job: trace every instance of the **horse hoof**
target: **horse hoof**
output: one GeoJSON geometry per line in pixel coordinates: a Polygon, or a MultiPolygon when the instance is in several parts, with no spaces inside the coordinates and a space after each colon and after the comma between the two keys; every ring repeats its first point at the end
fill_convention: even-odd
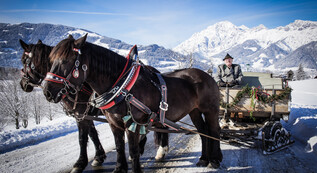
{"type": "Polygon", "coordinates": [[[167,153],[168,153],[168,146],[164,147],[162,147],[160,146],[155,157],[155,160],[158,161],[162,161],[167,153]]]}
{"type": "Polygon", "coordinates": [[[208,168],[212,168],[217,169],[220,167],[220,163],[221,162],[214,160],[210,162],[209,161],[208,168]]]}
{"type": "Polygon", "coordinates": [[[101,166],[105,159],[106,159],[106,155],[104,154],[105,155],[97,156],[96,156],[91,164],[91,166],[96,167],[97,166],[101,166]]]}
{"type": "Polygon", "coordinates": [[[201,160],[200,158],[199,162],[196,163],[196,166],[201,167],[207,167],[209,163],[209,161],[207,160],[201,160]]]}
{"type": "Polygon", "coordinates": [[[94,159],[92,163],[91,162],[91,166],[96,167],[97,166],[101,166],[103,162],[104,161],[101,162],[95,159],[94,159]]]}
{"type": "Polygon", "coordinates": [[[128,171],[127,170],[117,169],[117,168],[111,173],[127,173],[128,171]]]}
{"type": "Polygon", "coordinates": [[[83,168],[75,167],[71,170],[71,172],[69,173],[82,173],[84,169],[83,168]]]}

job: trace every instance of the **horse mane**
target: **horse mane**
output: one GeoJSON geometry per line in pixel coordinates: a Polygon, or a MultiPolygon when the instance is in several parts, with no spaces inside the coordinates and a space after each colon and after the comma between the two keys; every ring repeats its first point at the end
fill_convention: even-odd
{"type": "MultiPolygon", "coordinates": [[[[123,67],[126,62],[126,58],[106,48],[87,42],[85,42],[85,43],[81,49],[81,53],[83,53],[79,56],[89,59],[90,69],[92,73],[105,74],[111,74],[115,76],[118,74],[116,73],[120,73],[123,68],[123,67]]],[[[71,37],[63,40],[54,47],[50,55],[50,61],[52,62],[56,60],[61,60],[59,61],[67,60],[67,58],[75,58],[75,52],[73,51],[75,39],[71,37]]]]}
{"type": "Polygon", "coordinates": [[[72,38],[72,37],[63,40],[56,45],[51,52],[49,56],[50,58],[51,63],[52,63],[56,60],[62,60],[60,61],[66,60],[66,58],[70,56],[74,56],[76,54],[73,51],[73,47],[75,39],[72,38]]]}

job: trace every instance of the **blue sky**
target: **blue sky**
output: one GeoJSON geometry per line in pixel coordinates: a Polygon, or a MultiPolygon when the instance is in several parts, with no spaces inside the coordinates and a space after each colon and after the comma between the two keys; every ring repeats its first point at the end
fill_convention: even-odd
{"type": "Polygon", "coordinates": [[[193,34],[202,30],[209,26],[221,21],[229,21],[238,26],[244,25],[250,28],[263,24],[268,28],[273,28],[286,25],[293,22],[298,19],[305,20],[317,21],[317,0],[273,0],[269,1],[263,0],[232,0],[228,1],[222,0],[145,0],[141,1],[137,0],[56,0],[52,1],[40,0],[0,0],[0,23],[20,23],[24,22],[37,23],[46,23],[59,24],[86,29],[100,34],[106,36],[121,40],[130,44],[139,44],[143,45],[156,44],[163,46],[167,48],[172,48],[189,38],[193,34]]]}

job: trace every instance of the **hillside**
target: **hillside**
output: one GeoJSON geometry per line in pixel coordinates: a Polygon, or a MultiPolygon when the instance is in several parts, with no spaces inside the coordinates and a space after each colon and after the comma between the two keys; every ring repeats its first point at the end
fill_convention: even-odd
{"type": "MultiPolygon", "coordinates": [[[[0,23],[0,66],[5,67],[15,67],[19,68],[23,65],[19,62],[23,51],[19,43],[19,39],[21,39],[27,43],[36,43],[40,39],[45,44],[52,46],[56,45],[60,41],[65,38],[71,33],[75,38],[78,38],[88,33],[87,41],[104,47],[116,52],[124,56],[126,56],[133,45],[128,44],[119,40],[100,35],[91,31],[62,25],[44,24],[45,23],[37,24],[26,23],[16,24],[10,24],[0,23]]],[[[186,57],[171,50],[154,44],[148,46],[138,45],[138,47],[140,58],[146,64],[154,66],[159,69],[163,69],[168,66],[175,69],[185,65],[181,65],[186,63],[186,57]]],[[[203,68],[203,64],[197,61],[196,63],[196,67],[203,68]]]]}

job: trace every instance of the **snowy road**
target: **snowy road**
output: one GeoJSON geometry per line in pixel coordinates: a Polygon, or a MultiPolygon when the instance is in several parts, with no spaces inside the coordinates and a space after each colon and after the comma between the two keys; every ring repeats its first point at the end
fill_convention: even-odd
{"type": "MultiPolygon", "coordinates": [[[[155,162],[154,159],[156,152],[153,142],[153,135],[149,133],[145,153],[141,158],[141,162],[145,172],[157,172],[162,173],[177,172],[181,173],[188,172],[272,172],[317,172],[317,140],[317,108],[317,101],[316,92],[314,88],[317,84],[317,80],[308,80],[304,81],[297,81],[290,83],[293,89],[292,96],[292,104],[295,107],[291,109],[290,119],[287,125],[294,137],[296,137],[295,142],[289,148],[265,157],[258,142],[255,148],[242,148],[221,143],[224,159],[219,169],[197,168],[195,165],[200,156],[200,141],[199,136],[195,135],[174,134],[170,135],[170,152],[167,156],[165,162],[155,162]],[[296,91],[303,91],[310,94],[305,95],[296,91]]],[[[0,173],[13,173],[18,172],[29,173],[42,172],[49,173],[64,172],[69,172],[76,161],[79,155],[78,132],[65,133],[66,129],[74,130],[75,122],[72,126],[68,120],[62,123],[34,127],[29,130],[7,131],[3,133],[2,148],[7,143],[11,146],[19,143],[23,146],[36,139],[43,141],[46,133],[51,134],[54,138],[18,149],[14,148],[14,150],[0,154],[0,173]],[[61,137],[60,134],[68,134],[61,137]]],[[[115,168],[116,156],[113,137],[108,124],[101,124],[95,127],[98,129],[100,140],[108,156],[105,162],[101,167],[93,168],[88,166],[84,172],[88,173],[99,172],[111,172],[115,168]]],[[[90,140],[88,149],[89,159],[93,159],[95,150],[90,140]]]]}
{"type": "MultiPolygon", "coordinates": [[[[154,158],[155,152],[153,142],[148,142],[146,146],[146,150],[144,154],[141,158],[141,163],[145,172],[169,173],[208,172],[253,172],[299,172],[306,173],[315,172],[317,168],[316,164],[317,158],[315,154],[303,154],[303,145],[296,143],[287,149],[283,150],[272,155],[263,155],[261,150],[259,144],[256,144],[256,148],[248,148],[228,145],[224,143],[221,143],[224,159],[221,165],[220,169],[200,168],[195,166],[200,156],[200,139],[198,135],[192,135],[174,134],[170,136],[170,152],[164,162],[155,162],[154,158]]],[[[108,158],[105,163],[100,167],[92,168],[91,166],[86,168],[85,172],[109,172],[113,171],[115,167],[116,157],[115,151],[107,153],[108,158]]]]}
{"type": "MultiPolygon", "coordinates": [[[[151,132],[148,136],[145,153],[141,158],[141,162],[145,172],[157,172],[162,173],[177,172],[181,173],[188,172],[226,172],[230,171],[237,172],[314,172],[317,168],[316,164],[317,160],[316,154],[312,153],[304,153],[304,146],[297,142],[289,148],[268,156],[263,155],[259,145],[255,148],[246,148],[228,145],[224,143],[221,143],[224,159],[219,170],[207,168],[199,168],[195,166],[200,156],[200,139],[198,135],[194,135],[174,134],[170,135],[170,152],[164,162],[154,162],[155,151],[156,153],[151,132]]],[[[76,132],[61,137],[2,154],[0,156],[0,172],[4,173],[9,172],[21,172],[25,173],[30,172],[69,172],[76,160],[79,154],[79,147],[77,137],[78,133],[76,132]]],[[[116,154],[114,150],[114,143],[111,133],[102,133],[109,130],[107,123],[96,126],[99,132],[101,141],[107,153],[107,158],[105,162],[102,166],[94,168],[88,166],[84,172],[112,172],[115,166],[116,158],[116,154]]],[[[90,141],[88,150],[90,161],[94,156],[94,147],[90,141]]]]}

